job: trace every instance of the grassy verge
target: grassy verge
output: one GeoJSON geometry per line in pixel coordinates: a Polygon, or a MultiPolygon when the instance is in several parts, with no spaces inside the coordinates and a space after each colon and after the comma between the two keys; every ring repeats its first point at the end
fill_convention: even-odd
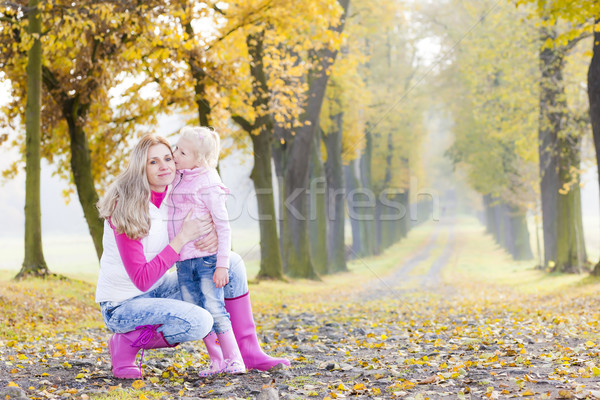
{"type": "Polygon", "coordinates": [[[94,303],[94,288],[90,283],[78,280],[68,280],[56,278],[50,278],[44,279],[36,278],[17,282],[4,280],[0,281],[0,339],[17,340],[23,340],[40,336],[52,336],[58,333],[75,331],[92,327],[98,328],[103,326],[98,306],[94,303]]]}
{"type": "Polygon", "coordinates": [[[563,274],[551,274],[535,268],[536,260],[522,261],[514,261],[508,253],[495,243],[491,236],[485,233],[485,229],[477,220],[467,217],[463,217],[458,220],[458,225],[455,229],[456,237],[455,251],[448,267],[443,270],[444,281],[452,285],[459,286],[472,285],[479,286],[483,285],[509,287],[520,293],[543,295],[575,290],[586,292],[600,289],[600,280],[593,278],[586,274],[579,275],[563,274]]]}

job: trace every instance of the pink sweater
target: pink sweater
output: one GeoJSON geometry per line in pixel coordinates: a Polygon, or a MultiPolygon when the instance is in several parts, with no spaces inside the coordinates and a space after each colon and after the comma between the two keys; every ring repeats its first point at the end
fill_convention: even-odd
{"type": "MultiPolygon", "coordinates": [[[[210,214],[217,232],[218,239],[216,267],[228,268],[231,248],[231,231],[229,223],[229,218],[225,203],[229,190],[222,182],[216,170],[204,168],[178,170],[168,202],[169,210],[169,219],[168,228],[170,241],[181,228],[183,221],[190,210],[192,211],[192,217],[199,217],[210,214]]],[[[212,255],[211,253],[200,250],[192,242],[183,246],[179,259],[184,260],[212,255]]]]}
{"type": "MultiPolygon", "coordinates": [[[[144,254],[144,250],[140,240],[130,239],[125,233],[117,233],[114,226],[110,224],[113,229],[118,250],[127,273],[136,287],[140,290],[145,292],[173,266],[179,259],[179,254],[169,245],[151,260],[147,262],[144,254]]],[[[151,192],[151,202],[158,208],[159,208],[168,191],[162,193],[151,192]]]]}

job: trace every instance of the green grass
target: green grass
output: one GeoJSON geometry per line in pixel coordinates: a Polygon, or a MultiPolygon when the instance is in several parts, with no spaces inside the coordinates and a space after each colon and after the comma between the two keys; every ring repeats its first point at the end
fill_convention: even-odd
{"type": "Polygon", "coordinates": [[[565,274],[551,274],[535,268],[536,260],[520,261],[514,261],[507,252],[494,242],[491,236],[485,233],[485,229],[475,218],[461,217],[455,231],[457,236],[455,252],[450,263],[452,267],[444,269],[443,275],[446,281],[453,284],[469,281],[479,284],[493,283],[495,285],[510,287],[520,292],[530,294],[545,294],[556,293],[576,287],[586,290],[592,290],[598,287],[599,279],[592,278],[586,274],[577,275],[565,274]]]}
{"type": "MultiPolygon", "coordinates": [[[[99,262],[90,236],[86,234],[82,236],[68,235],[49,235],[43,238],[43,250],[46,263],[50,272],[94,283],[97,279],[99,268],[99,262]]],[[[248,276],[255,276],[258,272],[260,252],[258,232],[252,229],[236,228],[232,241],[233,247],[246,261],[249,267],[248,276]]],[[[23,238],[1,238],[0,243],[0,280],[12,277],[20,270],[24,256],[23,238]]]]}
{"type": "MultiPolygon", "coordinates": [[[[90,235],[78,236],[62,236],[50,236],[44,237],[42,241],[44,256],[47,265],[51,272],[58,274],[74,277],[92,282],[96,281],[98,273],[99,265],[95,250],[90,235]]],[[[14,271],[14,275],[20,270],[23,260],[24,255],[23,238],[3,238],[0,241],[0,270],[14,271]]]]}

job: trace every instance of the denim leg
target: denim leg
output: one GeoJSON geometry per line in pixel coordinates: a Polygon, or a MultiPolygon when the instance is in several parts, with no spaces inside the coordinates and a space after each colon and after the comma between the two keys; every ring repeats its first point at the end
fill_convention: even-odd
{"type": "Polygon", "coordinates": [[[177,275],[180,291],[181,298],[186,301],[197,305],[203,307],[203,300],[202,293],[200,289],[200,277],[198,272],[203,266],[202,258],[195,258],[177,262],[177,275]]]}
{"type": "Polygon", "coordinates": [[[200,288],[202,292],[203,303],[202,305],[213,317],[214,321],[213,330],[217,333],[222,333],[231,330],[231,324],[228,313],[225,309],[224,298],[224,292],[223,288],[216,288],[213,280],[213,276],[216,268],[216,256],[203,257],[204,265],[197,264],[197,272],[200,278],[200,288]]]}
{"type": "Polygon", "coordinates": [[[196,305],[172,298],[152,297],[154,291],[120,303],[108,302],[102,303],[101,309],[104,320],[108,329],[117,333],[124,333],[134,330],[137,326],[162,324],[158,331],[162,332],[167,342],[172,344],[203,339],[210,331],[214,321],[209,312],[196,305]]]}
{"type": "Polygon", "coordinates": [[[246,294],[249,291],[246,273],[246,268],[243,260],[240,255],[232,251],[230,254],[229,277],[229,283],[224,286],[224,297],[228,299],[239,297],[246,294]]]}
{"type": "Polygon", "coordinates": [[[153,289],[149,296],[149,297],[166,298],[174,299],[179,300],[183,300],[181,294],[177,273],[173,272],[173,270],[169,270],[163,277],[160,285],[153,289]]]}

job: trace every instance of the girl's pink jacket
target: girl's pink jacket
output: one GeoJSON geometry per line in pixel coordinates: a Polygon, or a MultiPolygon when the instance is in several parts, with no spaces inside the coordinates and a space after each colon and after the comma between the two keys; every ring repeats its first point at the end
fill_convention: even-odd
{"type": "MultiPolygon", "coordinates": [[[[181,228],[183,221],[191,209],[193,217],[199,217],[203,215],[210,214],[215,225],[218,237],[217,263],[216,267],[228,268],[231,248],[231,232],[228,214],[225,203],[230,191],[222,182],[218,173],[215,169],[202,168],[178,170],[172,186],[173,188],[168,198],[169,215],[168,228],[170,242],[181,228]]],[[[180,253],[180,260],[184,260],[212,255],[211,253],[201,251],[195,247],[194,241],[185,244],[180,253]]]]}

